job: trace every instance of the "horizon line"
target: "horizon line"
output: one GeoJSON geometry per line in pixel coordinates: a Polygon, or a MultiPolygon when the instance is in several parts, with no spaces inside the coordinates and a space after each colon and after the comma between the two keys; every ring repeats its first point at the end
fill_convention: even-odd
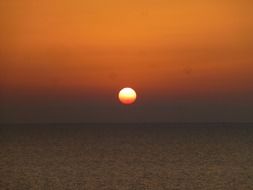
{"type": "Polygon", "coordinates": [[[47,125],[51,124],[60,125],[70,125],[68,124],[77,125],[82,125],[80,124],[86,125],[91,124],[96,125],[109,124],[115,125],[140,124],[144,125],[147,124],[253,124],[253,121],[245,121],[227,122],[229,121],[219,122],[214,121],[208,122],[197,122],[199,121],[193,122],[157,122],[153,121],[155,122],[11,122],[1,123],[0,121],[0,125],[26,125],[24,124],[31,125],[35,124],[42,125],[47,125]]]}

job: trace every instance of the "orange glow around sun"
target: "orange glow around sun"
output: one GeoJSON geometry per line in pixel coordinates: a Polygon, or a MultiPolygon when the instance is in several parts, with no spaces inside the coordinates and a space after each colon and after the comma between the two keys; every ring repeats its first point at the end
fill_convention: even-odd
{"type": "Polygon", "coordinates": [[[132,88],[126,87],[127,88],[123,88],[122,91],[121,89],[118,95],[118,97],[121,103],[126,104],[131,104],[135,102],[136,101],[136,97],[137,97],[136,93],[132,88]]]}
{"type": "MultiPolygon", "coordinates": [[[[42,96],[79,97],[85,99],[98,99],[108,97],[112,93],[117,96],[114,90],[126,84],[138,88],[138,93],[145,94],[145,98],[149,98],[157,102],[161,97],[167,100],[192,99],[198,100],[200,96],[205,99],[214,100],[222,98],[226,100],[228,95],[232,96],[246,95],[253,90],[253,36],[253,10],[253,1],[245,0],[196,1],[136,0],[125,1],[111,0],[77,0],[73,1],[51,0],[15,0],[7,1],[0,1],[1,34],[0,59],[0,95],[18,100],[27,95],[42,96]]],[[[124,102],[134,101],[125,98],[124,102]]]]}

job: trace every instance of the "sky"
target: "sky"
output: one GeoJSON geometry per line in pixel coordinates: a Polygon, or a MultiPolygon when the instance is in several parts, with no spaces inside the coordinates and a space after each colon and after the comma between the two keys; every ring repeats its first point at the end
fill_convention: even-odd
{"type": "Polygon", "coordinates": [[[0,123],[53,122],[229,122],[253,122],[253,1],[247,0],[176,0],[130,0],[126,1],[108,0],[1,0],[0,4],[0,119],[0,123]],[[122,87],[133,87],[139,96],[135,104],[127,106],[122,105],[117,98],[117,94],[122,87]]]}

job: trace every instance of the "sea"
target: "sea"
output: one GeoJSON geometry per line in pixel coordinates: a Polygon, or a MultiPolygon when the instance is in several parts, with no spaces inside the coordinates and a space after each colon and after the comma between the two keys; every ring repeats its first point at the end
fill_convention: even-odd
{"type": "Polygon", "coordinates": [[[92,123],[64,124],[0,124],[0,190],[7,190],[253,190],[253,123],[248,123],[121,123],[104,123],[96,124],[92,123]]]}

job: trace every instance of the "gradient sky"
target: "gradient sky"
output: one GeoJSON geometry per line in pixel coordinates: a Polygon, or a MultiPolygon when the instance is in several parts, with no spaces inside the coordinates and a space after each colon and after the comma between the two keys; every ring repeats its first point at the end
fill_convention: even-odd
{"type": "Polygon", "coordinates": [[[1,25],[0,38],[0,122],[158,122],[253,122],[253,0],[205,0],[199,1],[173,0],[131,0],[125,1],[109,0],[3,0],[0,3],[0,21],[1,25]],[[117,99],[118,90],[126,86],[133,87],[139,95],[136,104],[129,106],[122,106],[117,99]]]}

